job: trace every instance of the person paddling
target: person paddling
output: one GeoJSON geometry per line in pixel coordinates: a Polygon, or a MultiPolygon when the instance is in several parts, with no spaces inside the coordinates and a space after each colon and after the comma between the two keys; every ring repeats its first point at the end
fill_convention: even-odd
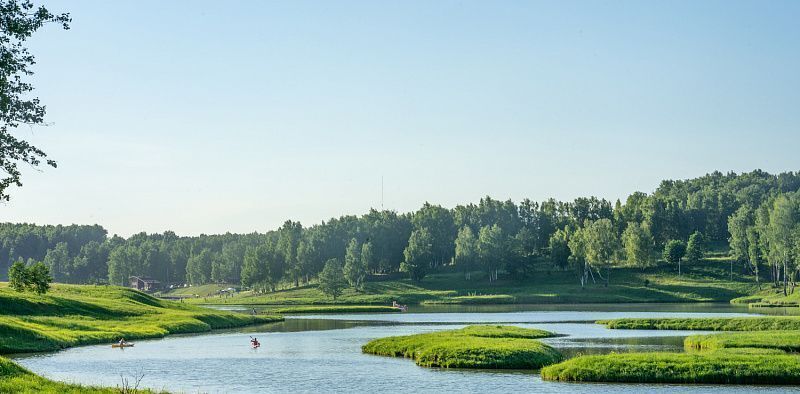
{"type": "Polygon", "coordinates": [[[122,347],[127,343],[124,338],[122,338],[119,340],[119,344],[121,348],[122,347]]]}
{"type": "Polygon", "coordinates": [[[251,346],[255,348],[260,347],[260,344],[257,338],[251,337],[251,346]]]}

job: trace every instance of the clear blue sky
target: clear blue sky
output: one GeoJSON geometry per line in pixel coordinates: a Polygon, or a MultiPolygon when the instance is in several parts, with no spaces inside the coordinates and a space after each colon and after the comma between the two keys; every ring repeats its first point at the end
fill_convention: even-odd
{"type": "Polygon", "coordinates": [[[800,1],[567,2],[375,1],[352,2],[304,1],[97,1],[46,1],[49,8],[73,13],[72,30],[44,29],[29,43],[38,60],[35,81],[38,96],[48,105],[49,126],[21,132],[59,161],[59,168],[24,172],[24,187],[13,191],[11,202],[2,206],[2,220],[48,224],[97,223],[120,235],[171,229],[181,234],[266,231],[290,217],[307,225],[341,214],[359,214],[380,205],[380,180],[385,179],[385,208],[403,211],[417,209],[425,200],[449,207],[488,195],[502,199],[569,199],[590,194],[614,200],[637,190],[652,192],[661,179],[694,178],[716,169],[742,171],[758,168],[773,172],[800,169],[800,1]]]}

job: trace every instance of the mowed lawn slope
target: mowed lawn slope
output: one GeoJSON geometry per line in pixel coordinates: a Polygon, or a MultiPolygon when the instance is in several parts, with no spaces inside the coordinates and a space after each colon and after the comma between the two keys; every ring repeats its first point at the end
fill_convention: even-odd
{"type": "Polygon", "coordinates": [[[276,321],[282,318],[274,316],[253,316],[209,309],[158,299],[132,289],[109,286],[53,285],[52,290],[45,295],[16,292],[0,282],[0,354],[56,350],[67,347],[87,344],[110,343],[123,337],[127,339],[156,338],[175,333],[192,333],[276,321]]]}
{"type": "MultiPolygon", "coordinates": [[[[664,265],[647,269],[618,268],[611,271],[609,287],[605,287],[601,280],[581,289],[576,273],[569,271],[546,270],[546,264],[531,277],[523,280],[503,279],[489,283],[484,273],[474,272],[471,280],[465,280],[463,274],[455,272],[428,275],[419,283],[406,279],[368,282],[361,293],[349,288],[335,301],[318,290],[315,284],[293,288],[289,287],[272,293],[258,294],[246,291],[231,297],[212,296],[187,299],[186,302],[216,304],[309,305],[320,304],[387,305],[394,301],[406,304],[431,303],[464,304],[577,303],[696,302],[728,302],[734,298],[753,294],[756,289],[752,279],[735,273],[731,279],[726,261],[707,260],[695,266],[686,265],[682,276],[678,277],[673,266],[664,265]]],[[[191,293],[191,288],[178,290],[174,295],[191,293]]]]}

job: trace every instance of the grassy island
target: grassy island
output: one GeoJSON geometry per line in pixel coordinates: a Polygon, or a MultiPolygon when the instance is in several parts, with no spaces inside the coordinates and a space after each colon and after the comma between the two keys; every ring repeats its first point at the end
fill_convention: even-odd
{"type": "Polygon", "coordinates": [[[548,331],[507,326],[474,325],[460,329],[413,335],[382,338],[371,341],[362,347],[362,352],[377,355],[412,358],[418,365],[429,367],[458,368],[534,369],[560,361],[562,357],[559,351],[534,339],[555,336],[548,331]]]}
{"type": "Polygon", "coordinates": [[[688,336],[684,341],[685,353],[633,353],[592,356],[580,356],[542,370],[542,377],[547,380],[607,382],[725,384],[800,384],[800,356],[786,353],[800,351],[800,319],[789,317],[756,317],[752,318],[642,319],[617,319],[597,322],[616,329],[712,330],[717,331],[739,331],[713,334],[688,336]]]}
{"type": "Polygon", "coordinates": [[[792,355],[762,354],[765,352],[754,351],[742,354],[723,352],[711,352],[702,354],[682,353],[632,353],[577,357],[558,364],[547,367],[542,370],[542,378],[546,380],[567,381],[650,383],[738,384],[800,384],[800,358],[792,355]]]}

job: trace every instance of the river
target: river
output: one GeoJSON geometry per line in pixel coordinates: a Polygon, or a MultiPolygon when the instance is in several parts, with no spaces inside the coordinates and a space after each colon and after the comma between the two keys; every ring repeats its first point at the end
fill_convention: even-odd
{"type": "MultiPolygon", "coordinates": [[[[374,338],[456,328],[473,323],[501,323],[548,330],[565,336],[543,340],[568,355],[632,351],[682,351],[682,338],[696,331],[610,330],[591,322],[601,319],[628,317],[669,317],[744,316],[749,314],[747,308],[724,304],[665,304],[595,305],[414,306],[407,314],[352,314],[289,316],[285,322],[203,334],[171,336],[163,339],[137,341],[135,348],[113,349],[106,345],[78,347],[57,352],[12,356],[16,361],[34,372],[52,379],[78,383],[118,386],[123,376],[132,382],[135,376],[142,376],[141,387],[191,393],[339,392],[472,393],[532,392],[537,393],[635,393],[646,392],[669,393],[685,392],[720,393],[782,392],[794,389],[783,387],[557,383],[544,381],[533,371],[457,370],[423,368],[406,359],[365,355],[360,352],[361,345],[374,338]],[[249,336],[257,336],[263,345],[260,349],[250,349],[249,336]]],[[[242,306],[225,309],[247,309],[242,306]]]]}

